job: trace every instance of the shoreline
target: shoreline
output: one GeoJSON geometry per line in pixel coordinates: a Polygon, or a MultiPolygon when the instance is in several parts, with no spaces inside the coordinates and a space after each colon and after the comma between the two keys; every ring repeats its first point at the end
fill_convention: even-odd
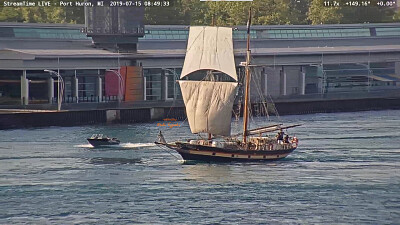
{"type": "MultiPolygon", "coordinates": [[[[157,104],[157,107],[153,106],[136,104],[134,105],[122,104],[120,108],[63,110],[59,111],[54,110],[20,109],[0,109],[0,130],[57,126],[63,127],[100,124],[119,124],[139,123],[153,121],[161,121],[167,118],[172,118],[176,120],[183,120],[186,118],[184,106],[178,102],[172,102],[168,104],[157,104]]],[[[400,97],[389,97],[385,98],[344,99],[326,100],[317,99],[310,101],[277,101],[273,104],[276,108],[280,115],[294,115],[322,113],[349,112],[400,109],[400,97]]],[[[256,103],[252,105],[253,116],[265,116],[266,114],[262,103],[256,103]]],[[[271,105],[267,105],[268,114],[274,115],[274,110],[271,109],[271,105]]]]}

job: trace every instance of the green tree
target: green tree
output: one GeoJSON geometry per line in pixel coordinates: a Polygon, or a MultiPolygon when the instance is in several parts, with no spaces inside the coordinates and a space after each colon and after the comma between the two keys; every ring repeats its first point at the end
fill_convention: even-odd
{"type": "Polygon", "coordinates": [[[5,22],[22,22],[24,21],[21,8],[4,7],[0,7],[0,21],[5,22]]]}
{"type": "MultiPolygon", "coordinates": [[[[191,24],[215,25],[220,26],[228,26],[241,25],[245,24],[247,20],[249,7],[251,6],[253,10],[253,24],[290,24],[290,13],[289,0],[256,0],[252,2],[201,2],[203,6],[202,14],[192,14],[191,19],[191,24]]],[[[195,12],[195,9],[191,10],[195,12]]]]}
{"type": "Polygon", "coordinates": [[[0,22],[15,22],[38,23],[77,23],[84,24],[84,7],[41,7],[37,6],[35,7],[8,7],[0,8],[0,22]]]}
{"type": "Polygon", "coordinates": [[[393,20],[396,22],[400,22],[400,10],[398,10],[393,16],[393,20]]]}
{"type": "Polygon", "coordinates": [[[184,8],[183,8],[181,0],[177,0],[173,1],[170,1],[171,6],[165,7],[146,7],[145,10],[145,24],[160,25],[173,25],[188,24],[190,20],[189,15],[185,14],[184,8]]]}
{"type": "Polygon", "coordinates": [[[209,9],[208,5],[198,0],[181,0],[181,1],[183,12],[186,16],[187,15],[188,20],[186,24],[195,25],[206,25],[208,24],[204,15],[208,14],[209,9]]]}
{"type": "Polygon", "coordinates": [[[66,7],[65,9],[64,7],[65,13],[65,19],[66,23],[80,24],[84,24],[85,22],[85,20],[84,7],[66,7]]]}
{"type": "Polygon", "coordinates": [[[197,0],[181,0],[185,14],[190,14],[190,24],[195,25],[207,25],[230,26],[241,25],[245,24],[247,20],[249,7],[251,6],[253,10],[253,24],[292,24],[307,23],[307,18],[305,15],[308,9],[308,0],[305,0],[299,3],[288,0],[255,0],[252,2],[226,2],[222,1],[216,2],[201,2],[197,0]]]}
{"type": "Polygon", "coordinates": [[[311,0],[298,0],[294,1],[290,1],[289,8],[290,6],[289,14],[289,18],[291,22],[291,24],[308,24],[309,22],[307,15],[309,9],[310,3],[311,0]]]}
{"type": "Polygon", "coordinates": [[[324,0],[313,0],[309,8],[308,19],[314,24],[327,24],[340,23],[344,24],[365,23],[375,23],[390,22],[394,22],[394,9],[386,7],[379,7],[371,5],[369,6],[348,6],[344,5],[344,2],[340,2],[342,5],[338,7],[334,7],[324,6],[324,0]]]}
{"type": "Polygon", "coordinates": [[[341,7],[335,7],[331,6],[331,7],[324,6],[324,0],[312,0],[312,1],[309,8],[308,14],[308,18],[311,22],[313,24],[329,24],[340,23],[342,19],[343,16],[341,12],[341,7]]]}
{"type": "Polygon", "coordinates": [[[283,24],[291,24],[290,17],[290,9],[289,5],[290,1],[288,0],[268,0],[264,1],[258,1],[253,5],[254,11],[254,24],[265,24],[276,25],[283,24]]]}
{"type": "Polygon", "coordinates": [[[343,17],[340,23],[378,23],[393,22],[394,9],[386,7],[369,6],[367,7],[344,7],[341,12],[342,12],[343,17]]]}

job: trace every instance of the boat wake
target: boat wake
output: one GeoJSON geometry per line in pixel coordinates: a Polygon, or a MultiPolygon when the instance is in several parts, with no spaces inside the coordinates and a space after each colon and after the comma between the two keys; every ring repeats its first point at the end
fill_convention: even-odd
{"type": "MultiPolygon", "coordinates": [[[[146,147],[150,147],[157,146],[153,143],[133,143],[127,142],[129,143],[122,143],[118,145],[114,145],[106,146],[96,147],[99,148],[115,148],[120,149],[122,148],[127,149],[142,148],[146,147]]],[[[90,144],[83,144],[79,145],[75,145],[74,147],[81,148],[95,148],[90,144]]]]}
{"type": "Polygon", "coordinates": [[[156,146],[156,144],[154,143],[131,143],[127,142],[129,143],[121,143],[119,147],[128,148],[135,148],[150,147],[156,146]]]}
{"type": "Polygon", "coordinates": [[[90,144],[83,144],[79,145],[74,145],[74,147],[83,148],[95,148],[90,144]]]}

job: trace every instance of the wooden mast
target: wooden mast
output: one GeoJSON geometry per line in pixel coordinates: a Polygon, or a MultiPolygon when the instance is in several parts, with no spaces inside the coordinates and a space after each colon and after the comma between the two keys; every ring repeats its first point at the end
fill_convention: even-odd
{"type": "Polygon", "coordinates": [[[244,111],[243,120],[243,143],[246,144],[247,140],[248,120],[249,115],[248,108],[249,97],[250,79],[250,66],[249,68],[250,62],[250,35],[251,15],[251,7],[249,10],[249,17],[247,27],[247,53],[245,71],[246,84],[245,89],[244,111]]]}

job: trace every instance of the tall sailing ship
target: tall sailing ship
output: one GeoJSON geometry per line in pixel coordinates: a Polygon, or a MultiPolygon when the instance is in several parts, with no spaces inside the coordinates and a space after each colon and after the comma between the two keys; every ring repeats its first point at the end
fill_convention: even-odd
{"type": "Polygon", "coordinates": [[[193,134],[207,133],[208,138],[204,138],[167,143],[160,131],[159,140],[155,143],[161,146],[165,146],[178,152],[184,160],[217,161],[245,161],[274,160],[284,158],[296,149],[298,145],[297,138],[285,136],[282,130],[299,125],[285,126],[278,124],[248,130],[249,110],[250,54],[249,44],[250,38],[250,19],[247,34],[247,56],[245,67],[246,72],[243,121],[243,134],[231,135],[231,129],[232,111],[238,86],[238,78],[234,58],[232,34],[232,28],[201,26],[190,27],[186,56],[179,82],[181,89],[190,128],[193,134]],[[279,131],[277,137],[270,137],[264,134],[279,131]]]}

